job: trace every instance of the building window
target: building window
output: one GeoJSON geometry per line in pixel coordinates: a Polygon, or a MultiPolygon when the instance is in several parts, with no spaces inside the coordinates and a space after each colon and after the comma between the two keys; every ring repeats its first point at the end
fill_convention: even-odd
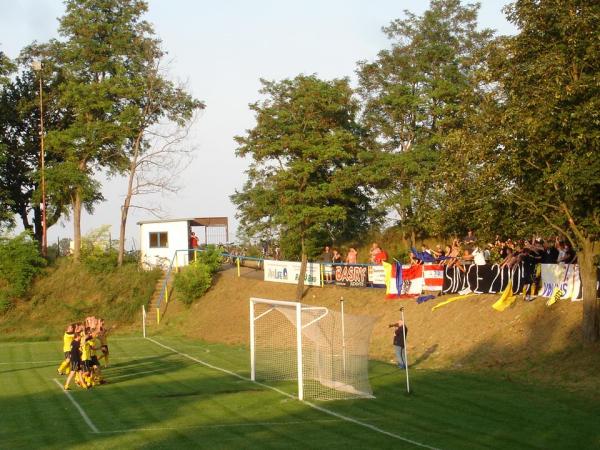
{"type": "Polygon", "coordinates": [[[149,232],[149,238],[150,248],[168,248],[168,232],[149,232]]]}

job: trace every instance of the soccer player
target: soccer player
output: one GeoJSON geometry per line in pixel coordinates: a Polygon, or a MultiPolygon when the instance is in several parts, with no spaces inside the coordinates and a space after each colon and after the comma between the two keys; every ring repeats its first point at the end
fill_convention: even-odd
{"type": "Polygon", "coordinates": [[[73,339],[75,331],[75,327],[73,323],[67,326],[67,327],[65,332],[63,336],[63,345],[64,359],[57,370],[59,375],[64,375],[69,373],[70,369],[70,355],[71,343],[73,339]]]}
{"type": "Polygon", "coordinates": [[[92,368],[91,354],[93,346],[92,344],[93,340],[89,327],[85,331],[85,336],[81,342],[82,376],[83,387],[88,388],[92,386],[92,374],[91,376],[92,368]]]}
{"type": "MultiPolygon", "coordinates": [[[[103,325],[102,325],[99,332],[98,336],[101,344],[101,350],[103,354],[97,359],[99,360],[104,358],[105,363],[103,367],[108,367],[109,363],[109,352],[107,339],[107,335],[108,331],[105,329],[103,325]]],[[[103,320],[101,319],[102,320],[102,324],[103,324],[103,320]]]]}
{"type": "Polygon", "coordinates": [[[81,385],[81,376],[80,372],[81,356],[81,336],[79,333],[75,333],[72,341],[70,347],[69,357],[70,361],[70,372],[65,383],[64,388],[66,390],[68,390],[73,377],[76,377],[76,382],[81,385]]]}

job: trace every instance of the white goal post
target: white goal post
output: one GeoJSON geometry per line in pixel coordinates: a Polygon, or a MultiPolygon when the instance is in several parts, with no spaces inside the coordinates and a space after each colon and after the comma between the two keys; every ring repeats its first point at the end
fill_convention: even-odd
{"type": "Polygon", "coordinates": [[[297,395],[300,400],[307,398],[325,400],[373,397],[368,377],[368,350],[374,319],[368,317],[344,314],[342,301],[342,311],[338,312],[325,307],[308,305],[297,302],[256,298],[250,298],[250,349],[251,379],[255,381],[270,382],[297,381],[297,395]]]}

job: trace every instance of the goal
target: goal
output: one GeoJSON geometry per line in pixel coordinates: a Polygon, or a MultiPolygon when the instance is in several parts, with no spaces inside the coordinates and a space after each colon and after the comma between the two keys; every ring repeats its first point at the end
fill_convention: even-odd
{"type": "Polygon", "coordinates": [[[297,381],[297,396],[300,400],[305,399],[332,400],[356,398],[373,398],[372,391],[368,377],[368,353],[370,338],[375,319],[363,316],[343,314],[343,299],[340,313],[325,307],[320,307],[294,302],[256,298],[250,298],[250,307],[251,378],[255,381],[273,382],[280,381],[297,381]]]}

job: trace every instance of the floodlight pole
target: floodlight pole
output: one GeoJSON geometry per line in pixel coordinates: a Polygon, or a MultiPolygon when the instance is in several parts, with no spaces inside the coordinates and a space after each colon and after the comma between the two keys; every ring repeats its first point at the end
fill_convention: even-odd
{"type": "Polygon", "coordinates": [[[407,393],[410,393],[409,375],[408,368],[407,348],[406,335],[405,321],[404,314],[404,307],[400,308],[401,315],[403,335],[403,341],[404,345],[403,349],[404,353],[404,361],[406,377],[407,393]]]}
{"type": "Polygon", "coordinates": [[[42,206],[42,241],[41,246],[42,254],[45,258],[47,255],[47,233],[46,210],[45,174],[45,152],[44,145],[43,98],[42,67],[41,61],[33,61],[32,66],[33,70],[39,73],[39,90],[40,112],[40,154],[41,176],[42,206]]]}

